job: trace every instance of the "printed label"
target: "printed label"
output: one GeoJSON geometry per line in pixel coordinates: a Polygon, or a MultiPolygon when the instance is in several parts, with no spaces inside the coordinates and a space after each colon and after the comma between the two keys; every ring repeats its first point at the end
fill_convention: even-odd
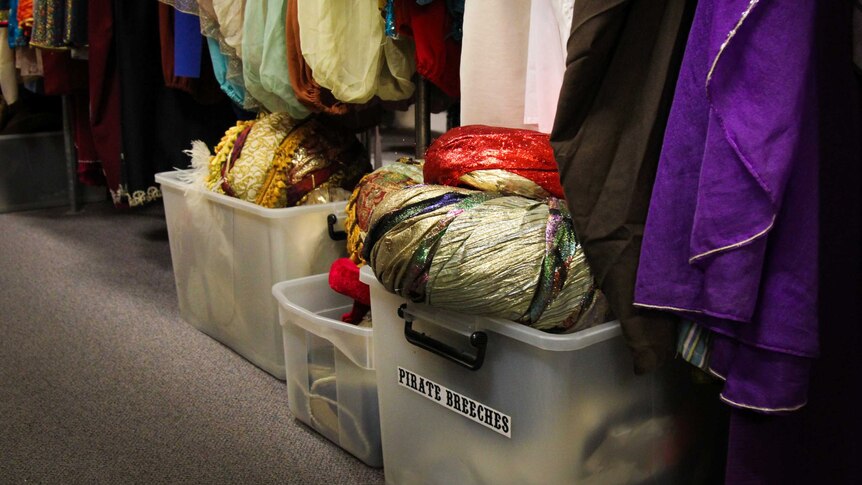
{"type": "Polygon", "coordinates": [[[454,412],[474,421],[506,437],[511,438],[512,421],[511,417],[461,394],[398,366],[398,384],[419,394],[454,412]]]}

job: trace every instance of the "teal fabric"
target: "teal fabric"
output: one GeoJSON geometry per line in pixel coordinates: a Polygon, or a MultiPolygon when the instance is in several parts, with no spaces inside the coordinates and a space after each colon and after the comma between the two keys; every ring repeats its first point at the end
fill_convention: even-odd
{"type": "Polygon", "coordinates": [[[8,41],[11,49],[22,46],[26,46],[28,42],[23,33],[23,30],[19,28],[18,22],[17,20],[18,0],[12,0],[9,2],[8,41]]]}
{"type": "Polygon", "coordinates": [[[214,72],[216,79],[222,90],[232,101],[241,107],[244,105],[245,97],[245,92],[242,86],[228,82],[226,78],[227,67],[226,60],[221,51],[217,40],[210,37],[206,37],[207,42],[214,72]]]}
{"type": "Polygon", "coordinates": [[[295,119],[303,119],[312,113],[298,101],[290,83],[286,50],[286,0],[247,1],[243,24],[243,74],[246,90],[270,112],[285,112],[295,119]]]}

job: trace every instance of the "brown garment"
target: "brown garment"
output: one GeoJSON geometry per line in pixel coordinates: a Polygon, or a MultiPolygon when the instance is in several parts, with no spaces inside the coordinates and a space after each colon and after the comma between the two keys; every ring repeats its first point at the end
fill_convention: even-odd
{"type": "Polygon", "coordinates": [[[350,106],[337,100],[328,89],[322,87],[314,80],[312,71],[302,55],[300,43],[300,35],[297,11],[297,1],[289,1],[286,14],[286,47],[288,67],[291,85],[298,100],[312,111],[328,113],[334,115],[341,115],[347,113],[350,106]]]}
{"type": "Polygon", "coordinates": [[[635,308],[632,303],[642,238],[665,127],[684,47],[694,10],[694,0],[579,0],[575,3],[571,33],[567,46],[566,70],[551,139],[563,186],[576,230],[597,281],[622,325],[625,338],[633,355],[635,372],[642,373],[654,369],[671,356],[675,340],[675,318],[667,314],[635,308]]]}

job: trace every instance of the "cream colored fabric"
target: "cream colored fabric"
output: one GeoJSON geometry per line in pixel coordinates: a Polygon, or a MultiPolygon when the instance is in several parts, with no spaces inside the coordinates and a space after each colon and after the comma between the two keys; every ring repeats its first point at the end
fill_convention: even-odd
{"type": "Polygon", "coordinates": [[[565,73],[566,47],[568,36],[568,27],[562,27],[571,24],[571,16],[574,0],[532,0],[531,5],[526,81],[524,123],[537,125],[539,131],[549,134],[553,127],[560,91],[565,73]]]}
{"type": "Polygon", "coordinates": [[[243,78],[246,90],[270,112],[286,112],[296,119],[306,118],[311,112],[297,100],[290,83],[286,57],[285,22],[286,0],[255,0],[246,3],[243,28],[243,78]]]}
{"type": "Polygon", "coordinates": [[[377,2],[366,0],[316,0],[312,1],[299,1],[297,12],[300,29],[300,42],[303,56],[313,72],[314,78],[320,86],[329,89],[336,98],[343,102],[364,103],[376,95],[385,100],[402,100],[410,97],[414,89],[411,77],[415,69],[414,49],[411,41],[405,38],[394,40],[385,36],[384,23],[377,2]]]}
{"type": "Polygon", "coordinates": [[[237,198],[254,203],[262,186],[276,150],[295,124],[294,120],[285,113],[273,113],[262,117],[256,121],[248,135],[239,158],[228,174],[227,179],[237,198]]]}
{"type": "Polygon", "coordinates": [[[524,0],[470,0],[465,3],[462,52],[460,73],[461,79],[461,125],[480,124],[516,128],[537,129],[537,125],[524,123],[524,109],[531,2],[524,0]]]}
{"type": "Polygon", "coordinates": [[[9,45],[7,40],[8,34],[8,28],[0,28],[0,92],[8,105],[16,102],[18,98],[18,89],[14,54],[9,45]]]}
{"type": "MultiPolygon", "coordinates": [[[[242,57],[242,44],[244,12],[246,0],[212,0],[212,8],[216,17],[223,42],[230,47],[236,52],[237,56],[242,57]]],[[[254,0],[258,2],[261,0],[254,0]]]]}

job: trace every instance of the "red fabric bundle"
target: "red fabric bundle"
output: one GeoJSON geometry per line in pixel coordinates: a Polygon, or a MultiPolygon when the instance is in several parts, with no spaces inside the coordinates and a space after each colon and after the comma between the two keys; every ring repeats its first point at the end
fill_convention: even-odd
{"type": "Polygon", "coordinates": [[[426,183],[454,186],[460,185],[459,177],[474,171],[495,169],[507,171],[533,181],[553,196],[559,198],[564,197],[552,148],[547,134],[529,130],[495,127],[480,125],[469,125],[452,129],[433,142],[426,152],[424,168],[424,179],[426,183]]]}
{"type": "Polygon", "coordinates": [[[370,308],[370,291],[369,286],[359,280],[359,268],[353,261],[348,258],[340,258],[334,261],[330,269],[329,278],[329,284],[332,289],[338,293],[351,297],[355,300],[351,312],[342,315],[342,321],[348,323],[359,324],[370,308]]]}
{"type": "Polygon", "coordinates": [[[402,0],[396,8],[399,33],[412,37],[415,43],[416,68],[418,73],[436,85],[447,95],[456,98],[460,96],[460,67],[461,45],[449,35],[452,25],[452,19],[448,14],[445,2],[436,1],[426,5],[420,5],[414,0],[402,0]]]}

